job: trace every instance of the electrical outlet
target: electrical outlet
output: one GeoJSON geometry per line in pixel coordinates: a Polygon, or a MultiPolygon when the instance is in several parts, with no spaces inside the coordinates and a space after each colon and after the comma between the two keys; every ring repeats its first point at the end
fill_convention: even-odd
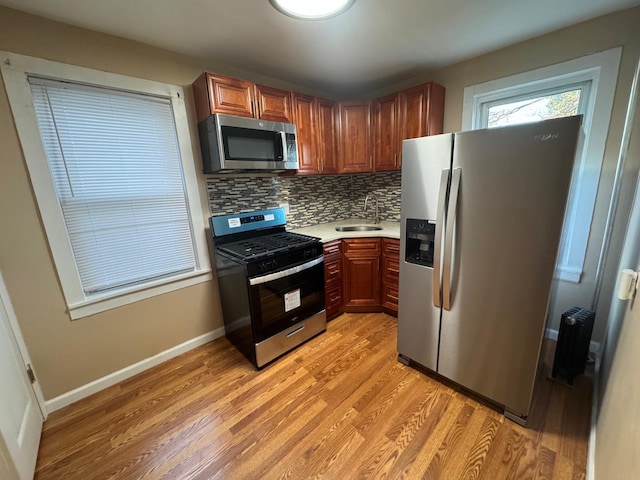
{"type": "Polygon", "coordinates": [[[289,203],[280,203],[279,206],[281,208],[283,208],[285,214],[289,215],[289,203]]]}

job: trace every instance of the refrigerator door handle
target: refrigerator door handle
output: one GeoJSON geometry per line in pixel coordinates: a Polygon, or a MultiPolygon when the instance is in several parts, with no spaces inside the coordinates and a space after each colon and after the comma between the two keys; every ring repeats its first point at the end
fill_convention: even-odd
{"type": "Polygon", "coordinates": [[[441,257],[443,236],[443,228],[445,221],[446,198],[450,173],[450,169],[442,169],[441,176],[437,208],[437,213],[434,246],[433,269],[433,303],[435,307],[441,307],[441,257]]]}
{"type": "Polygon", "coordinates": [[[461,177],[461,168],[455,168],[453,171],[449,197],[446,226],[445,231],[445,240],[443,260],[442,291],[442,302],[444,310],[450,310],[451,306],[451,274],[452,268],[454,228],[456,221],[458,196],[461,177]]]}

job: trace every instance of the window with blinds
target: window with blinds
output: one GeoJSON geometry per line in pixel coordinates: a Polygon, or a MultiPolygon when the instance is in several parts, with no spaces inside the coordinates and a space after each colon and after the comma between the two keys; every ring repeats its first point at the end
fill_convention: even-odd
{"type": "Polygon", "coordinates": [[[29,81],[41,138],[70,241],[83,291],[88,295],[116,290],[194,271],[198,267],[171,99],[31,77],[29,81]]]}

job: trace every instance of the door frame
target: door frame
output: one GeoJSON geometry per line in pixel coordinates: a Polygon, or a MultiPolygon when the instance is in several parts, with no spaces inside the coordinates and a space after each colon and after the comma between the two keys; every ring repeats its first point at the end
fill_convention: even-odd
{"type": "MultiPolygon", "coordinates": [[[[19,351],[25,370],[29,364],[33,370],[33,363],[30,358],[27,347],[24,341],[18,321],[14,311],[2,272],[0,270],[0,301],[4,306],[12,333],[15,341],[18,346],[19,351]]],[[[44,422],[48,415],[46,403],[36,374],[36,381],[31,384],[32,389],[34,393],[44,422]]]]}

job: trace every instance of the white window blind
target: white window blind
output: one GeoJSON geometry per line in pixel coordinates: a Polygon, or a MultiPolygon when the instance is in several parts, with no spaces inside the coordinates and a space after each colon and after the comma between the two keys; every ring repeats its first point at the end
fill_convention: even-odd
{"type": "Polygon", "coordinates": [[[195,271],[197,264],[174,118],[170,99],[37,78],[29,78],[40,133],[69,237],[83,290],[88,294],[108,291],[195,271]]]}

